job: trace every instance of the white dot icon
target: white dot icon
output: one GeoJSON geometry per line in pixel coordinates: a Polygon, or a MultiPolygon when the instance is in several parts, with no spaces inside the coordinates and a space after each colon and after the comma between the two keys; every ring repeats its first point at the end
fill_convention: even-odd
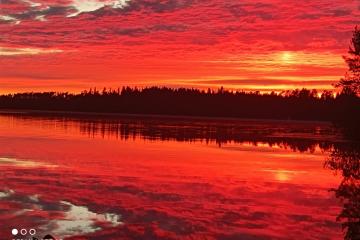
{"type": "Polygon", "coordinates": [[[16,229],[12,229],[12,235],[16,236],[18,234],[18,230],[16,229]]]}

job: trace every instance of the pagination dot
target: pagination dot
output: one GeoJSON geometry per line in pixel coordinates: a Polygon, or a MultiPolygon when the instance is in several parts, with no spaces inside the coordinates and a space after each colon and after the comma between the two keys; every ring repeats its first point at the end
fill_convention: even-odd
{"type": "Polygon", "coordinates": [[[12,229],[12,235],[16,236],[18,234],[18,230],[16,229],[12,229]]]}

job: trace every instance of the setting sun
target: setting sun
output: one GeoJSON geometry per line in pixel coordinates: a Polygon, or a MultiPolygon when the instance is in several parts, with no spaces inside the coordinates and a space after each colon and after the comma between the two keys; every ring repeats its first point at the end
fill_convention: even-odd
{"type": "Polygon", "coordinates": [[[292,58],[294,57],[293,53],[289,52],[283,52],[281,55],[281,59],[284,64],[289,64],[293,63],[294,59],[292,58]]]}

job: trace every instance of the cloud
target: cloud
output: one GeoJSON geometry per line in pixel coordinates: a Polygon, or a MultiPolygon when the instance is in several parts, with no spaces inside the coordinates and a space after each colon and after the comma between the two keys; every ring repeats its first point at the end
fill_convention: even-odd
{"type": "Polygon", "coordinates": [[[0,47],[0,56],[14,56],[27,55],[31,55],[48,54],[64,52],[62,50],[54,49],[47,49],[29,48],[10,48],[0,47]]]}
{"type": "MultiPolygon", "coordinates": [[[[170,82],[176,79],[209,79],[213,76],[236,76],[251,79],[259,78],[264,79],[275,72],[282,72],[284,76],[301,76],[308,75],[312,72],[319,76],[341,76],[345,72],[341,55],[346,53],[353,28],[360,17],[360,9],[355,1],[326,0],[299,2],[275,0],[262,1],[258,0],[229,1],[221,0],[121,0],[1,0],[0,5],[0,36],[1,56],[17,56],[18,63],[23,55],[22,67],[31,72],[35,63],[52,69],[59,66],[50,76],[55,76],[57,71],[76,72],[77,77],[91,72],[95,79],[109,79],[113,82],[170,82]],[[277,56],[285,52],[297,53],[293,59],[285,61],[277,56]],[[62,49],[64,54],[50,54],[54,49],[62,49]],[[290,62],[298,62],[301,67],[291,66],[290,62]],[[303,57],[300,52],[312,53],[303,57]],[[27,59],[28,55],[32,56],[32,62],[27,59]],[[270,59],[266,56],[275,56],[270,59]]],[[[1,62],[2,66],[11,66],[15,63],[8,57],[1,62]]],[[[327,77],[320,80],[327,84],[327,77]]]]}
{"type": "MultiPolygon", "coordinates": [[[[23,11],[18,12],[7,15],[0,16],[0,20],[2,19],[7,22],[12,23],[20,24],[22,21],[27,20],[34,20],[43,21],[46,17],[57,16],[55,15],[62,16],[63,16],[70,13],[73,9],[72,7],[62,6],[46,6],[46,7],[38,9],[37,7],[31,8],[29,10],[23,11]]],[[[44,5],[39,5],[42,6],[44,5]]]]}
{"type": "Polygon", "coordinates": [[[0,15],[0,24],[1,22],[6,23],[12,23],[19,24],[21,21],[18,19],[12,16],[2,15],[0,15]]]}
{"type": "Polygon", "coordinates": [[[21,0],[24,2],[30,5],[30,7],[35,8],[35,7],[39,7],[43,4],[36,2],[31,1],[29,0],[21,0]]]}
{"type": "Polygon", "coordinates": [[[103,1],[97,0],[77,0],[57,2],[38,2],[26,0],[22,0],[21,3],[14,3],[12,2],[8,5],[12,5],[12,11],[8,14],[1,17],[7,21],[20,23],[22,20],[26,20],[30,19],[43,21],[48,16],[60,15],[68,17],[75,17],[83,13],[95,12],[100,9],[108,7],[114,9],[121,9],[127,6],[131,0],[107,0],[103,1]]]}
{"type": "Polygon", "coordinates": [[[251,86],[258,85],[266,86],[285,85],[299,86],[320,85],[329,85],[329,86],[335,82],[327,79],[321,80],[291,80],[291,76],[290,78],[289,80],[279,79],[239,79],[241,80],[236,79],[216,80],[193,81],[193,83],[207,84],[212,85],[212,84],[217,85],[225,84],[226,85],[253,85],[251,86]]]}
{"type": "Polygon", "coordinates": [[[72,4],[69,6],[72,6],[75,10],[76,8],[76,12],[69,15],[66,17],[73,17],[77,16],[82,13],[91,12],[101,9],[105,7],[115,8],[115,9],[119,8],[121,9],[129,5],[127,4],[132,0],[109,0],[105,1],[91,0],[74,0],[72,4]]]}

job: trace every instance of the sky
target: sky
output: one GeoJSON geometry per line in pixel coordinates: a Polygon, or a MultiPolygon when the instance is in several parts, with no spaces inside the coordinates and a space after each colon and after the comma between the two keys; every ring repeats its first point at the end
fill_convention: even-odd
{"type": "Polygon", "coordinates": [[[94,87],[101,88],[115,88],[125,86],[164,86],[175,87],[216,88],[223,86],[228,89],[259,91],[279,91],[297,88],[333,89],[332,84],[338,81],[347,71],[342,56],[347,52],[353,29],[360,21],[360,0],[311,0],[296,1],[274,0],[90,0],[0,0],[0,93],[6,93],[36,91],[65,91],[76,92],[94,87]]]}

